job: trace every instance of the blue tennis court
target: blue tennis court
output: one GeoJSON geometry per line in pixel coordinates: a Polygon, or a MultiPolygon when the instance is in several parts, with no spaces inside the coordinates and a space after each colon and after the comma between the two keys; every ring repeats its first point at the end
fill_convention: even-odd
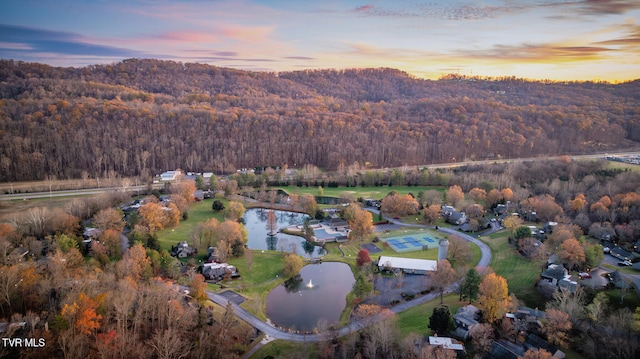
{"type": "Polygon", "coordinates": [[[415,237],[411,236],[395,237],[386,239],[382,239],[382,241],[386,242],[389,246],[397,252],[404,252],[420,250],[434,248],[438,245],[436,240],[427,236],[420,235],[415,237]]]}

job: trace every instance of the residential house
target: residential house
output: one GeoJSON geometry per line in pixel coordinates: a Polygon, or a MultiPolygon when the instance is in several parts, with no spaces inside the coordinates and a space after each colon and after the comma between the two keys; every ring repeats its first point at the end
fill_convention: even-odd
{"type": "Polygon", "coordinates": [[[364,203],[366,207],[371,207],[380,208],[381,204],[381,202],[380,200],[372,199],[366,199],[365,198],[364,203]]]}
{"type": "Polygon", "coordinates": [[[621,260],[630,260],[633,258],[633,254],[630,252],[618,246],[614,246],[616,247],[611,247],[610,250],[609,254],[621,260]]]}
{"type": "Polygon", "coordinates": [[[235,266],[224,263],[203,263],[198,269],[207,280],[211,280],[218,281],[230,277],[234,278],[239,276],[238,272],[235,266]]]}
{"type": "Polygon", "coordinates": [[[508,206],[505,204],[497,204],[495,208],[494,206],[493,213],[497,216],[502,215],[507,213],[508,209],[508,206]]]}
{"type": "Polygon", "coordinates": [[[500,339],[493,342],[490,350],[485,357],[489,359],[517,359],[524,356],[525,351],[523,347],[508,341],[504,339],[500,339]]]}
{"type": "Polygon", "coordinates": [[[578,283],[574,281],[564,266],[556,264],[550,264],[541,274],[541,279],[538,285],[551,285],[556,286],[563,289],[567,289],[573,292],[577,289],[578,283]]]}
{"type": "Polygon", "coordinates": [[[83,237],[86,239],[96,239],[101,235],[102,231],[102,230],[98,228],[86,227],[84,232],[83,233],[83,237]]]}
{"type": "Polygon", "coordinates": [[[521,218],[525,221],[532,222],[537,222],[538,220],[537,216],[537,212],[533,211],[523,210],[521,210],[519,214],[521,218]]]}
{"type": "Polygon", "coordinates": [[[454,339],[446,337],[429,336],[429,344],[432,346],[441,346],[446,349],[452,349],[452,350],[464,352],[464,345],[458,342],[454,339]]]}
{"type": "Polygon", "coordinates": [[[552,354],[553,358],[563,359],[566,356],[565,353],[560,350],[555,346],[554,346],[547,341],[535,335],[531,333],[527,335],[526,340],[523,347],[527,350],[532,349],[536,349],[538,350],[543,349],[552,354]]]}
{"type": "Polygon", "coordinates": [[[559,282],[566,277],[569,276],[568,272],[562,265],[554,264],[550,264],[541,274],[541,279],[549,282],[554,285],[558,285],[559,282]]]}
{"type": "Polygon", "coordinates": [[[542,229],[546,234],[550,234],[552,233],[554,229],[558,224],[557,222],[547,222],[543,225],[542,229]]]}
{"type": "Polygon", "coordinates": [[[475,326],[479,324],[478,320],[480,319],[481,310],[476,307],[472,305],[468,305],[458,309],[454,315],[453,318],[456,328],[454,332],[454,337],[464,340],[469,340],[469,331],[475,326]]]}
{"type": "Polygon", "coordinates": [[[453,206],[443,205],[441,208],[441,213],[443,217],[447,217],[451,215],[452,213],[456,211],[456,210],[453,206]]]}
{"type": "Polygon", "coordinates": [[[446,216],[442,216],[444,217],[446,222],[455,225],[461,225],[467,222],[468,218],[464,212],[455,211],[446,216]]]}
{"type": "Polygon", "coordinates": [[[173,256],[177,256],[179,258],[185,258],[192,255],[197,254],[197,249],[189,246],[187,242],[185,241],[183,242],[178,242],[176,246],[174,247],[172,246],[170,254],[173,256]]]}

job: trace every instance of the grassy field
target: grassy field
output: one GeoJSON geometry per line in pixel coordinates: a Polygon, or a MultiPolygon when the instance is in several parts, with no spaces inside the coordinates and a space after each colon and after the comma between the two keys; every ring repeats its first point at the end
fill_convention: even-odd
{"type": "MultiPolygon", "coordinates": [[[[197,223],[207,221],[212,218],[216,218],[220,221],[223,221],[224,211],[219,212],[215,212],[211,209],[213,201],[213,199],[207,199],[202,201],[196,202],[191,205],[188,212],[188,219],[185,221],[181,221],[177,227],[165,229],[157,232],[158,240],[162,249],[170,250],[170,248],[180,241],[188,240],[191,233],[197,223]]],[[[215,198],[220,201],[226,206],[228,205],[229,201],[221,197],[215,198]]]]}
{"type": "Polygon", "coordinates": [[[254,359],[290,357],[293,358],[314,358],[318,357],[318,353],[317,344],[313,343],[296,343],[280,340],[276,340],[267,344],[256,352],[250,358],[254,359]]]}
{"type": "Polygon", "coordinates": [[[627,163],[612,161],[608,161],[607,167],[609,168],[618,169],[628,169],[635,172],[640,172],[640,165],[636,165],[627,163]]]}
{"type": "MultiPolygon", "coordinates": [[[[241,278],[229,280],[223,282],[224,290],[231,289],[244,296],[248,300],[241,305],[261,319],[266,320],[265,308],[266,298],[267,294],[274,288],[284,282],[286,278],[283,277],[284,263],[284,257],[285,253],[273,251],[261,251],[255,250],[251,251],[253,259],[248,262],[246,254],[244,258],[230,258],[229,264],[235,265],[241,275],[241,278]]],[[[210,290],[216,291],[220,288],[218,285],[210,285],[210,290]]]]}
{"type": "MultiPolygon", "coordinates": [[[[416,197],[419,191],[436,190],[443,192],[446,190],[442,187],[428,186],[390,186],[382,186],[378,187],[337,187],[339,188],[324,187],[322,191],[324,196],[335,197],[339,197],[343,193],[347,193],[354,196],[356,198],[361,197],[366,199],[370,198],[381,199],[389,193],[394,190],[402,195],[411,193],[416,197]]],[[[307,194],[318,195],[318,187],[291,187],[282,187],[281,189],[289,193],[300,194],[307,194]]]]}
{"type": "MultiPolygon", "coordinates": [[[[431,335],[434,333],[428,328],[429,318],[432,314],[434,308],[435,308],[441,305],[439,299],[425,303],[402,312],[397,315],[398,325],[403,336],[413,333],[421,335],[431,335]]],[[[443,297],[443,304],[448,307],[452,315],[455,314],[456,310],[460,307],[467,305],[468,301],[459,301],[459,296],[456,294],[450,294],[443,297]]]]}
{"type": "Polygon", "coordinates": [[[542,270],[539,266],[523,257],[517,252],[516,248],[508,243],[508,232],[498,232],[486,237],[479,238],[487,243],[492,250],[493,258],[490,266],[498,274],[504,277],[507,281],[510,293],[515,294],[517,298],[525,302],[526,305],[533,308],[543,308],[546,300],[539,294],[535,288],[535,284],[542,270]]]}

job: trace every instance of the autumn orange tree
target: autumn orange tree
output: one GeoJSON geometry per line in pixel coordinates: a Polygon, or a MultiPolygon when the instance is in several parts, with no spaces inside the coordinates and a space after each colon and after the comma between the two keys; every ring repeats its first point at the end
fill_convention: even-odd
{"type": "Polygon", "coordinates": [[[561,248],[561,257],[568,265],[568,269],[569,267],[572,271],[575,266],[581,267],[584,264],[586,259],[584,247],[574,238],[569,238],[562,243],[561,248]]]}
{"type": "Polygon", "coordinates": [[[163,229],[165,225],[165,220],[163,210],[161,204],[150,202],[152,203],[146,203],[138,209],[138,213],[141,219],[144,226],[148,228],[150,234],[152,234],[159,230],[163,229]]]}
{"type": "Polygon", "coordinates": [[[350,236],[355,239],[360,240],[368,238],[372,234],[374,230],[372,219],[372,214],[368,211],[358,208],[354,215],[353,219],[349,222],[350,230],[350,236]]]}
{"type": "Polygon", "coordinates": [[[508,294],[508,286],[505,278],[494,273],[490,273],[484,278],[479,287],[479,301],[483,307],[483,316],[488,323],[493,324],[496,320],[501,318],[507,311],[511,303],[511,299],[508,294]]]}
{"type": "Polygon", "coordinates": [[[178,194],[182,197],[189,203],[194,202],[194,193],[197,189],[196,186],[195,181],[191,180],[183,180],[178,183],[171,186],[171,193],[178,194]]]}
{"type": "Polygon", "coordinates": [[[474,187],[476,188],[472,188],[469,192],[469,196],[475,203],[480,204],[484,204],[487,197],[487,194],[485,190],[480,188],[474,187]]]}
{"type": "Polygon", "coordinates": [[[582,211],[587,207],[588,203],[584,194],[580,193],[572,200],[569,201],[569,209],[575,213],[578,213],[582,211]]]}
{"type": "Polygon", "coordinates": [[[99,211],[94,215],[93,220],[93,224],[98,228],[104,231],[109,230],[114,230],[120,232],[123,230],[125,223],[121,212],[114,208],[108,208],[99,211]]]}
{"type": "Polygon", "coordinates": [[[564,347],[568,344],[569,335],[572,325],[568,314],[554,308],[546,310],[546,319],[542,328],[548,339],[552,344],[564,347]]]}
{"type": "Polygon", "coordinates": [[[400,216],[412,215],[418,212],[419,205],[417,200],[409,194],[405,195],[399,195],[397,192],[393,191],[388,195],[384,197],[381,203],[381,210],[386,213],[391,213],[396,214],[400,216]]]}
{"type": "Polygon", "coordinates": [[[190,285],[190,295],[200,302],[201,302],[207,299],[206,290],[206,284],[204,278],[201,274],[195,274],[192,279],[190,285]]]}
{"type": "Polygon", "coordinates": [[[116,264],[116,271],[120,278],[123,278],[128,276],[133,278],[136,280],[146,280],[150,278],[152,274],[151,262],[149,258],[146,254],[146,250],[140,243],[136,243],[127,250],[123,255],[123,259],[116,264]]]}
{"type": "Polygon", "coordinates": [[[486,198],[486,203],[487,207],[491,207],[499,203],[503,198],[503,194],[497,189],[492,189],[487,193],[486,198]]]}
{"type": "Polygon", "coordinates": [[[461,188],[461,187],[457,185],[454,185],[449,187],[449,188],[446,192],[446,199],[449,204],[457,208],[461,205],[463,200],[464,200],[464,193],[461,188]]]}
{"type": "Polygon", "coordinates": [[[543,348],[537,349],[532,348],[527,350],[522,358],[523,359],[552,359],[553,355],[549,352],[543,348]]]}
{"type": "Polygon", "coordinates": [[[440,205],[432,204],[434,205],[430,205],[423,210],[423,217],[426,222],[426,223],[431,224],[435,222],[439,219],[440,219],[442,215],[440,214],[442,213],[440,205]]]}
{"type": "Polygon", "coordinates": [[[97,313],[98,308],[103,305],[104,300],[106,296],[104,294],[100,294],[94,297],[89,297],[82,291],[78,296],[77,300],[70,304],[65,304],[60,314],[65,317],[69,324],[79,332],[86,335],[90,335],[95,334],[98,329],[100,329],[100,322],[102,318],[101,314],[97,313]]]}

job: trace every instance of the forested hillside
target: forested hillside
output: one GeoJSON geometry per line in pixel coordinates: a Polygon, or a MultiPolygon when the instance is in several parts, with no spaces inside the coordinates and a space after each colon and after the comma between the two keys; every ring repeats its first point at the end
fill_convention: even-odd
{"type": "Polygon", "coordinates": [[[393,69],[321,70],[281,73],[260,73],[221,68],[207,65],[151,60],[126,60],[118,64],[77,68],[57,68],[39,64],[1,60],[0,65],[0,181],[40,180],[49,177],[70,178],[120,175],[145,177],[169,169],[224,172],[243,167],[288,165],[298,167],[308,163],[331,170],[357,162],[373,167],[383,167],[459,161],[466,159],[483,159],[607,151],[635,147],[640,140],[640,80],[622,84],[531,81],[512,78],[487,79],[452,76],[436,81],[421,80],[393,69]]]}

